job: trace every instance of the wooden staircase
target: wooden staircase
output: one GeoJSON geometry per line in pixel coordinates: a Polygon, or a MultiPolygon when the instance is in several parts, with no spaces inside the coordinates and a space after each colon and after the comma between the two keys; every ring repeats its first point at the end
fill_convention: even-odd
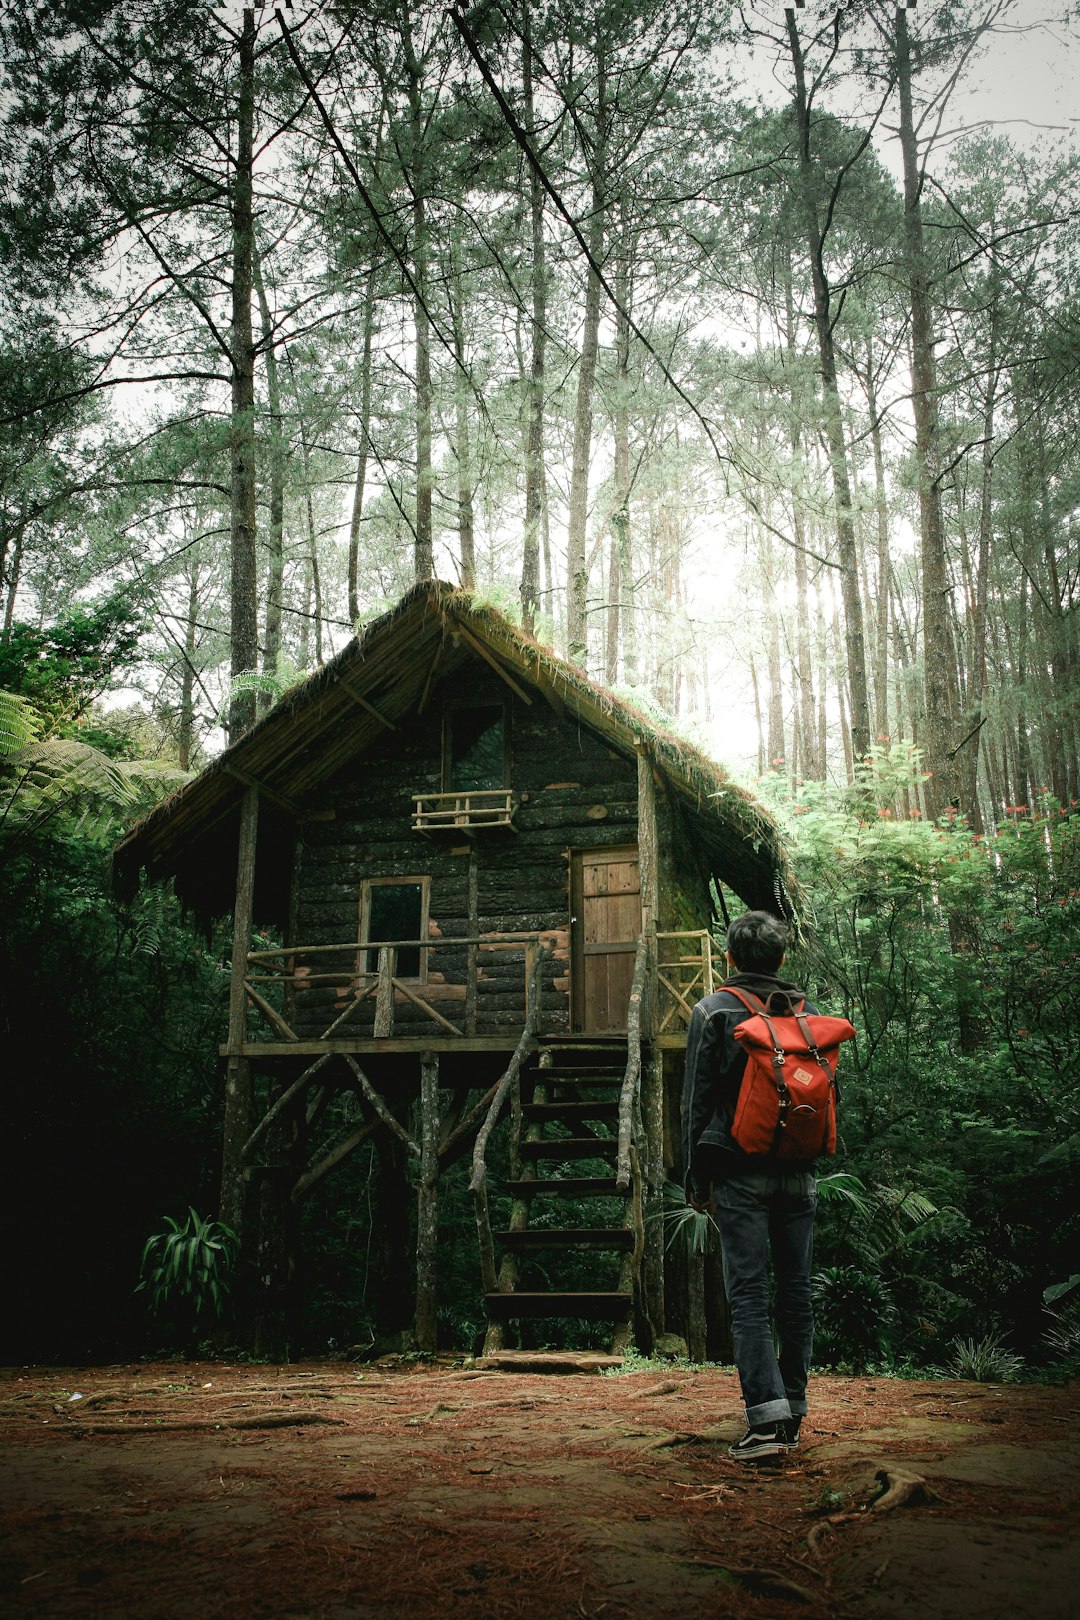
{"type": "Polygon", "coordinates": [[[632,1340],[634,1274],[640,1254],[640,1196],[632,1176],[630,1189],[621,1193],[616,1184],[619,1097],[627,1062],[626,1037],[542,1043],[533,1065],[521,1074],[521,1108],[515,1112],[511,1157],[514,1178],[503,1184],[513,1199],[508,1228],[493,1233],[497,1253],[501,1253],[497,1291],[485,1294],[489,1325],[484,1354],[502,1351],[505,1324],[527,1318],[605,1321],[612,1323],[612,1351],[620,1354],[632,1340]],[[605,1270],[599,1257],[606,1254],[610,1287],[599,1290],[568,1285],[566,1275],[580,1251],[592,1251],[598,1258],[593,1272],[605,1270]],[[567,1205],[595,1198],[600,1210],[592,1225],[567,1224],[567,1205]],[[534,1287],[538,1273],[547,1286],[534,1287]]]}

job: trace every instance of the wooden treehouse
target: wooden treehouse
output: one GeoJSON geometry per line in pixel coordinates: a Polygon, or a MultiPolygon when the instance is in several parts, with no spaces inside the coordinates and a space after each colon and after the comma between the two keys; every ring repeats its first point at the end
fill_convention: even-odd
{"type": "Polygon", "coordinates": [[[182,902],[202,920],[234,914],[225,1096],[221,1215],[257,1247],[262,1298],[256,1328],[263,1353],[283,1352],[301,1202],[365,1140],[378,1148],[381,1241],[390,1247],[382,1322],[422,1349],[435,1348],[439,1180],[448,1165],[469,1154],[489,1351],[530,1317],[608,1321],[614,1347],[650,1344],[666,1328],[661,1188],[676,1167],[682,1058],[691,1006],[715,984],[710,932],[728,891],[752,906],[789,910],[785,863],[775,824],[712,763],[463,593],[435,581],[420,585],[127,834],[114,855],[118,890],[132,894],[140,873],[173,879],[182,902]],[[486,1156],[494,1127],[506,1119],[511,1138],[498,1188],[510,1219],[491,1230],[486,1156]],[[328,1150],[317,1126],[343,1087],[355,1094],[360,1122],[328,1150]],[[575,1255],[577,1285],[537,1287],[535,1276],[554,1276],[559,1254],[575,1255]],[[589,1209],[588,1225],[559,1212],[589,1209]],[[594,1285],[581,1289],[583,1253],[594,1285]]]}

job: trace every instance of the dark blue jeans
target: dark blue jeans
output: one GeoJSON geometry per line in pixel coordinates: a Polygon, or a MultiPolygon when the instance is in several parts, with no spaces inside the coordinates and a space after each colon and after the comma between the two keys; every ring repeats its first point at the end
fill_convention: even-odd
{"type": "Polygon", "coordinates": [[[715,1216],[722,1242],[724,1278],[731,1315],[733,1341],[748,1425],[759,1425],[806,1413],[806,1383],[812,1353],[813,1325],[810,1279],[817,1192],[813,1171],[789,1170],[779,1174],[752,1172],[719,1183],[715,1189],[715,1216]],[[769,1253],[772,1259],[777,1351],[769,1321],[769,1253]]]}

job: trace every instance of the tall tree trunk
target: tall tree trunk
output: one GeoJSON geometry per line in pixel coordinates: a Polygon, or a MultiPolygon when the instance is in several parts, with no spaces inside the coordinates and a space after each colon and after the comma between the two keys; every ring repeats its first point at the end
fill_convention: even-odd
{"type": "Polygon", "coordinates": [[[880,415],[876,390],[872,341],[868,337],[866,353],[866,389],[875,480],[875,509],[877,540],[877,609],[873,677],[877,733],[886,738],[891,736],[888,696],[889,656],[889,630],[891,606],[891,575],[888,512],[880,415]]]}
{"type": "MultiPolygon", "coordinates": [[[[234,681],[257,668],[258,650],[257,603],[254,349],[252,315],[254,240],[253,197],[254,81],[256,23],[253,9],[245,6],[239,45],[237,77],[237,146],[231,198],[232,214],[231,314],[230,337],[232,387],[230,427],[231,488],[230,503],[230,544],[231,562],[230,611],[231,676],[234,681]]],[[[233,742],[255,719],[255,695],[251,692],[237,695],[230,704],[228,734],[233,742]]]]}
{"type": "Polygon", "coordinates": [[[323,634],[323,606],[321,574],[313,500],[311,467],[306,424],[301,420],[301,444],[303,465],[305,508],[311,591],[311,621],[314,633],[315,664],[318,669],[324,663],[323,634]]]}
{"type": "Polygon", "coordinates": [[[795,81],[795,109],[800,142],[800,194],[812,273],[815,329],[818,341],[828,453],[836,511],[836,526],[845,626],[845,639],[850,698],[852,746],[858,759],[865,757],[870,748],[870,726],[862,607],[859,586],[857,544],[832,329],[831,292],[825,269],[822,237],[814,191],[814,179],[810,145],[811,131],[803,55],[794,9],[787,8],[786,17],[795,81]]]}
{"type": "Polygon", "coordinates": [[[618,651],[623,632],[632,615],[632,567],[630,501],[629,395],[629,360],[630,344],[629,307],[630,292],[629,247],[624,209],[616,252],[615,290],[618,307],[616,317],[614,431],[614,497],[611,518],[613,550],[609,604],[609,683],[617,678],[618,651]]]}
{"type": "Polygon", "coordinates": [[[987,616],[991,542],[992,538],[993,442],[997,379],[997,274],[992,270],[992,296],[986,390],[984,401],[978,548],[973,586],[970,671],[968,682],[971,702],[964,730],[966,738],[962,753],[961,802],[976,830],[983,831],[978,798],[978,765],[984,738],[989,690],[987,651],[987,616]]]}
{"type": "Polygon", "coordinates": [[[20,510],[20,518],[16,531],[10,560],[5,577],[6,593],[4,612],[3,628],[0,640],[7,642],[10,638],[21,574],[24,551],[24,541],[26,522],[25,505],[20,510]]]}
{"type": "Polygon", "coordinates": [[[372,376],[372,357],[375,315],[375,289],[376,268],[373,264],[368,274],[365,287],[363,344],[361,366],[361,398],[356,471],[353,492],[349,532],[347,574],[348,611],[350,624],[355,628],[360,615],[358,580],[359,566],[359,546],[370,439],[372,376]]]}
{"type": "MultiPolygon", "coordinates": [[[[543,185],[534,167],[529,165],[531,248],[531,277],[530,370],[526,401],[524,534],[520,591],[523,628],[533,635],[540,608],[540,560],[541,528],[544,518],[544,468],[543,447],[547,306],[547,276],[544,233],[543,185]]],[[[525,127],[531,144],[536,139],[530,6],[527,0],[522,7],[522,72],[524,92],[525,127]]]]}
{"type": "Polygon", "coordinates": [[[426,214],[427,165],[424,143],[421,73],[413,45],[409,4],[402,5],[402,42],[406,67],[411,141],[411,183],[413,190],[412,222],[413,226],[412,271],[416,292],[413,301],[415,352],[416,441],[416,497],[414,543],[414,576],[417,582],[434,577],[432,505],[432,429],[431,334],[428,310],[428,232],[426,214]]]}
{"type": "Polygon", "coordinates": [[[782,666],[779,617],[775,604],[775,597],[770,569],[763,575],[768,594],[766,602],[769,690],[768,723],[768,770],[781,771],[785,768],[787,753],[785,738],[782,666]]]}
{"type": "Polygon", "coordinates": [[[1048,652],[1053,694],[1048,710],[1051,725],[1057,734],[1057,746],[1053,749],[1054,768],[1051,774],[1055,796],[1062,805],[1077,797],[1077,664],[1076,615],[1071,602],[1075,587],[1062,577],[1058,556],[1059,537],[1054,528],[1052,480],[1047,463],[1045,429],[1042,402],[1037,402],[1035,410],[1035,419],[1039,497],[1037,504],[1040,537],[1048,584],[1049,626],[1050,642],[1048,652]]]}
{"type": "Polygon", "coordinates": [[[801,775],[807,779],[824,781],[824,759],[819,756],[816,730],[809,604],[809,585],[802,500],[802,459],[801,400],[798,389],[795,355],[795,324],[790,251],[784,265],[785,343],[791,362],[791,425],[790,434],[793,470],[792,516],[795,546],[797,653],[795,666],[797,702],[797,721],[801,775]]]}
{"type": "Polygon", "coordinates": [[[597,42],[598,94],[595,143],[592,158],[591,214],[588,233],[589,261],[587,269],[582,341],[576,393],[567,544],[568,601],[567,650],[569,660],[585,668],[587,664],[587,605],[588,571],[586,556],[589,475],[593,420],[593,399],[598,353],[602,286],[598,269],[604,250],[605,231],[606,95],[606,73],[602,41],[597,42]]]}
{"type": "Polygon", "coordinates": [[[761,702],[760,687],[756,661],[751,652],[750,659],[750,669],[757,736],[757,774],[759,778],[765,775],[767,767],[767,747],[761,702]]]}
{"type": "Polygon", "coordinates": [[[604,670],[604,677],[608,686],[614,686],[618,679],[618,660],[619,644],[618,629],[620,605],[620,574],[617,535],[612,531],[609,542],[608,583],[604,670]]]}
{"type": "Polygon", "coordinates": [[[1026,683],[1028,670],[1029,618],[1028,612],[1029,592],[1027,572],[1021,574],[1019,612],[1019,642],[1016,672],[1016,688],[1018,695],[1016,723],[1016,780],[1014,803],[1032,803],[1035,783],[1032,763],[1027,711],[1026,683]]]}
{"type": "Polygon", "coordinates": [[[959,739],[956,734],[958,702],[954,656],[947,600],[950,589],[939,478],[941,465],[938,423],[936,366],[933,348],[930,277],[925,247],[921,207],[922,176],[914,124],[911,57],[906,8],[899,6],[896,13],[896,64],[900,104],[900,131],[903,162],[905,268],[911,308],[912,404],[915,423],[915,453],[919,490],[923,651],[925,698],[924,760],[931,774],[927,797],[933,814],[938,815],[959,801],[959,775],[952,750],[959,739]]]}
{"type": "MultiPolygon", "coordinates": [[[[259,302],[266,373],[270,428],[269,459],[269,516],[267,530],[266,592],[262,666],[264,674],[274,677],[277,672],[281,643],[284,553],[285,435],[272,318],[266,293],[260,256],[256,250],[253,259],[254,285],[259,302]]],[[[272,704],[270,692],[259,692],[257,708],[264,713],[272,704]]]]}
{"type": "MultiPolygon", "coordinates": [[[[856,759],[852,732],[848,717],[844,680],[838,666],[836,686],[845,768],[845,779],[849,785],[853,782],[856,759]]],[[[838,650],[842,644],[837,604],[833,598],[832,636],[834,645],[838,650]]]]}
{"type": "Polygon", "coordinates": [[[188,595],[183,647],[183,659],[177,741],[178,762],[180,769],[186,772],[191,769],[194,739],[194,707],[195,657],[199,600],[199,564],[197,552],[188,554],[186,561],[188,573],[188,595]]]}
{"type": "Polygon", "coordinates": [[[460,258],[460,237],[456,232],[451,252],[453,287],[451,303],[456,370],[455,380],[456,452],[458,479],[458,518],[461,584],[468,591],[476,588],[476,575],[472,476],[472,458],[470,437],[468,377],[466,359],[463,281],[460,258]]]}

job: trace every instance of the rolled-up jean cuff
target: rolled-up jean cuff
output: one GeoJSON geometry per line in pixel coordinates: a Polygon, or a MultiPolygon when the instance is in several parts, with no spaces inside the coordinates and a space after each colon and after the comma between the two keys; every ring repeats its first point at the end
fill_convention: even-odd
{"type": "Polygon", "coordinates": [[[753,1427],[777,1422],[793,1415],[791,1405],[787,1399],[777,1399],[744,1409],[748,1427],[753,1427]]]}
{"type": "Polygon", "coordinates": [[[789,1401],[790,1409],[790,1413],[792,1417],[805,1417],[808,1409],[806,1400],[792,1399],[789,1401]]]}

